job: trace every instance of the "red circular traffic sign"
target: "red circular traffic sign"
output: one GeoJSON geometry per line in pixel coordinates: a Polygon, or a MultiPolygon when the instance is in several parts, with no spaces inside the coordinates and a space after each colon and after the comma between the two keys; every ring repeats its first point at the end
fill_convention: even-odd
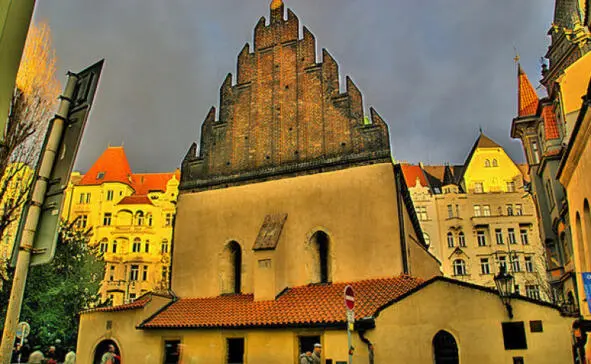
{"type": "Polygon", "coordinates": [[[355,305],[354,292],[352,287],[348,285],[349,286],[346,286],[344,291],[345,305],[348,310],[353,310],[355,305]]]}

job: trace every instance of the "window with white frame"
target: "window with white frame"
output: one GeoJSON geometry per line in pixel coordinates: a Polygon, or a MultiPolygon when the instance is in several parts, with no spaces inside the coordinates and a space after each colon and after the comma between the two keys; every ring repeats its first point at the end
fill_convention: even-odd
{"type": "Polygon", "coordinates": [[[447,239],[448,247],[453,248],[454,246],[454,241],[453,234],[450,232],[448,232],[447,235],[447,239]]]}
{"type": "Polygon", "coordinates": [[[527,245],[529,244],[528,235],[528,230],[526,229],[521,229],[520,232],[521,241],[523,245],[527,245]]]}
{"type": "Polygon", "coordinates": [[[139,277],[139,265],[131,265],[130,274],[130,281],[137,281],[139,277]]]}
{"type": "Polygon", "coordinates": [[[486,216],[490,216],[490,205],[483,205],[483,215],[486,216]]]}
{"type": "Polygon", "coordinates": [[[498,264],[500,269],[505,271],[506,273],[507,271],[507,261],[506,256],[501,256],[499,257],[498,258],[498,264]]]}
{"type": "Polygon", "coordinates": [[[482,246],[480,247],[486,246],[486,241],[485,232],[482,230],[478,230],[477,233],[477,238],[478,246],[482,246]]]}
{"type": "Polygon", "coordinates": [[[108,190],[106,196],[106,200],[108,201],[112,201],[114,196],[114,191],[112,190],[108,190]]]}
{"type": "Polygon", "coordinates": [[[532,141],[531,143],[532,157],[533,164],[538,164],[540,161],[540,154],[538,146],[538,144],[536,141],[532,141]]]}
{"type": "Polygon", "coordinates": [[[502,245],[504,243],[503,240],[502,230],[500,229],[495,229],[495,234],[496,242],[498,245],[502,245]]]}
{"type": "Polygon", "coordinates": [[[133,243],[132,246],[132,252],[135,253],[139,253],[141,250],[141,240],[138,238],[136,238],[133,243]]]}
{"type": "Polygon", "coordinates": [[[514,212],[516,216],[522,216],[523,214],[523,205],[521,204],[515,204],[514,212]]]}
{"type": "Polygon", "coordinates": [[[512,260],[513,272],[521,272],[521,267],[519,258],[516,256],[514,256],[512,260]]]}
{"type": "Polygon", "coordinates": [[[142,226],[144,223],[144,213],[142,211],[138,211],[136,215],[136,221],[138,226],[142,226]]]}
{"type": "Polygon", "coordinates": [[[489,259],[487,258],[481,258],[480,261],[481,274],[485,275],[486,274],[490,274],[490,268],[489,259]]]}
{"type": "Polygon", "coordinates": [[[457,276],[462,276],[467,275],[466,264],[464,260],[460,259],[456,259],[455,261],[454,259],[453,265],[454,275],[457,276]]]}
{"type": "Polygon", "coordinates": [[[453,205],[449,204],[451,205],[447,205],[448,214],[448,218],[452,218],[453,216],[453,205]]]}
{"type": "Polygon", "coordinates": [[[477,183],[474,183],[474,192],[477,193],[483,193],[484,191],[483,187],[483,183],[479,182],[475,182],[477,183]]]}
{"type": "Polygon", "coordinates": [[[514,228],[509,228],[508,231],[508,235],[509,243],[511,244],[515,244],[517,243],[516,238],[515,232],[514,228]]]}
{"type": "Polygon", "coordinates": [[[525,257],[524,258],[525,262],[525,266],[526,272],[534,272],[534,269],[533,260],[531,256],[527,256],[525,257]]]}
{"type": "Polygon", "coordinates": [[[526,295],[531,298],[539,300],[540,298],[540,290],[539,285],[526,285],[526,295]]]}
{"type": "Polygon", "coordinates": [[[474,216],[477,217],[481,216],[481,206],[479,205],[474,205],[474,216]]]}
{"type": "Polygon", "coordinates": [[[169,244],[167,239],[163,239],[161,245],[161,253],[164,254],[168,253],[169,251],[169,244]]]}
{"type": "Polygon", "coordinates": [[[515,182],[511,181],[512,182],[507,182],[506,184],[507,188],[507,192],[510,193],[515,192],[515,182]]]}
{"type": "Polygon", "coordinates": [[[513,210],[513,206],[511,204],[507,204],[506,207],[507,212],[507,216],[512,216],[514,215],[513,210]]]}
{"type": "Polygon", "coordinates": [[[101,253],[104,253],[108,251],[108,240],[105,239],[100,242],[100,246],[99,248],[101,253]]]}
{"type": "Polygon", "coordinates": [[[493,167],[498,167],[498,161],[495,159],[493,159],[492,164],[493,167]]]}
{"type": "Polygon", "coordinates": [[[86,228],[88,223],[88,215],[84,214],[79,216],[76,224],[78,228],[86,228]]]}
{"type": "Polygon", "coordinates": [[[416,209],[417,216],[420,221],[426,221],[428,220],[427,209],[425,206],[418,206],[416,209]]]}
{"type": "Polygon", "coordinates": [[[462,247],[466,247],[466,245],[465,236],[463,232],[460,232],[458,236],[459,246],[462,247]]]}
{"type": "Polygon", "coordinates": [[[491,164],[489,159],[486,159],[485,162],[484,166],[487,168],[492,166],[491,165],[491,164]]]}
{"type": "Polygon", "coordinates": [[[112,221],[112,213],[105,213],[103,219],[103,225],[106,226],[110,226],[112,221]]]}

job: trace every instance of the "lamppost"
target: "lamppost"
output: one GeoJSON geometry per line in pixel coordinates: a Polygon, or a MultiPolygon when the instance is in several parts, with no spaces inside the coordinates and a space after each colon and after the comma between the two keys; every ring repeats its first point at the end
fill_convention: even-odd
{"type": "Polygon", "coordinates": [[[514,278],[512,275],[506,272],[506,267],[501,265],[499,268],[499,273],[494,277],[494,281],[500,296],[502,302],[505,306],[507,310],[509,318],[512,319],[513,315],[512,307],[510,303],[512,293],[514,278]]]}

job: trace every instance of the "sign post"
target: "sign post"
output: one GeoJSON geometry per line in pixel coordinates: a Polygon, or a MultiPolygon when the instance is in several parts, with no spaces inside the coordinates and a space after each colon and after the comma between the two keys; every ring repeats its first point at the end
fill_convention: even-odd
{"type": "Polygon", "coordinates": [[[45,139],[32,188],[26,205],[23,211],[15,246],[13,253],[12,263],[15,268],[0,349],[0,362],[6,362],[11,355],[21,308],[29,266],[49,263],[53,258],[57,242],[60,216],[64,193],[86,122],[96,91],[103,64],[102,60],[78,74],[70,73],[55,116],[51,121],[45,139]]]}
{"type": "Polygon", "coordinates": [[[347,324],[348,346],[348,364],[352,364],[353,355],[353,351],[351,333],[354,328],[355,317],[354,313],[355,301],[353,288],[349,285],[345,286],[344,294],[345,306],[347,310],[347,324]]]}
{"type": "Polygon", "coordinates": [[[24,340],[30,333],[30,325],[26,322],[23,321],[18,324],[16,333],[16,337],[20,339],[20,348],[18,358],[18,364],[22,363],[21,362],[22,348],[23,348],[24,340]]]}

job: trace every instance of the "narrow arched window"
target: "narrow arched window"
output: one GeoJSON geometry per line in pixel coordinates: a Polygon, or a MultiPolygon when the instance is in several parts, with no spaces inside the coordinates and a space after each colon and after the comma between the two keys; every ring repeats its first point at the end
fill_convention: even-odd
{"type": "Polygon", "coordinates": [[[453,234],[450,232],[448,232],[447,235],[447,239],[448,247],[452,248],[453,246],[454,248],[454,241],[453,234]]]}
{"type": "Polygon", "coordinates": [[[458,364],[459,362],[458,346],[456,341],[454,337],[449,333],[445,331],[441,330],[434,337],[432,342],[433,346],[434,364],[458,364]]]}
{"type": "Polygon", "coordinates": [[[466,247],[465,236],[463,232],[460,232],[459,235],[459,246],[462,247],[466,247]]]}
{"type": "Polygon", "coordinates": [[[495,159],[493,159],[492,166],[494,167],[498,167],[498,161],[495,159]]]}
{"type": "Polygon", "coordinates": [[[144,215],[142,211],[138,211],[136,214],[136,222],[138,226],[142,226],[144,223],[144,215]]]}
{"type": "Polygon", "coordinates": [[[467,274],[466,269],[466,264],[464,260],[460,259],[456,259],[455,261],[454,259],[453,265],[454,275],[457,276],[463,276],[467,274]]]}
{"type": "Polygon", "coordinates": [[[490,161],[491,160],[487,159],[485,161],[485,167],[490,167],[491,165],[490,161]]]}
{"type": "Polygon", "coordinates": [[[241,293],[242,253],[241,246],[235,240],[226,245],[224,253],[224,278],[225,282],[223,282],[223,293],[241,293]]]}
{"type": "Polygon", "coordinates": [[[330,272],[330,263],[329,258],[330,244],[328,235],[321,231],[317,231],[312,237],[311,245],[312,245],[314,261],[314,270],[315,276],[313,280],[316,283],[327,283],[331,281],[330,272]]]}

